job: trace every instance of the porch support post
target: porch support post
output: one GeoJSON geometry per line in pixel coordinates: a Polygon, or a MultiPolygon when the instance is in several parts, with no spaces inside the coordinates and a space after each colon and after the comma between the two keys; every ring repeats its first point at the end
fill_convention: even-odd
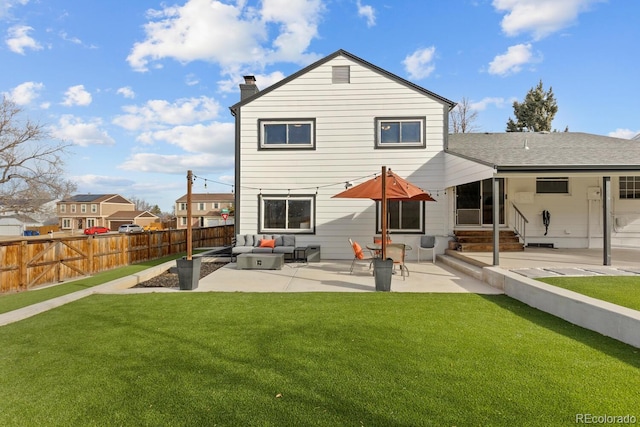
{"type": "Polygon", "coordinates": [[[493,224],[493,265],[498,267],[499,263],[499,226],[500,222],[499,211],[500,206],[499,189],[499,180],[493,176],[492,181],[493,184],[492,189],[492,196],[493,204],[492,208],[493,224]]]}
{"type": "Polygon", "coordinates": [[[611,178],[608,176],[603,176],[603,189],[602,193],[603,211],[603,265],[607,266],[611,266],[611,178]]]}

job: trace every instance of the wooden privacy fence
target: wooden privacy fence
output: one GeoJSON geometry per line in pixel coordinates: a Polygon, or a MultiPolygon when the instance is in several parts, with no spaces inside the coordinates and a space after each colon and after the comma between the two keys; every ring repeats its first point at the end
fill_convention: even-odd
{"type": "MultiPolygon", "coordinates": [[[[24,239],[0,242],[0,293],[26,290],[43,285],[52,284],[128,265],[156,259],[169,255],[186,252],[186,230],[163,230],[134,234],[106,234],[91,236],[77,236],[54,238],[24,239]]],[[[192,234],[193,248],[214,247],[231,245],[234,234],[234,225],[224,225],[214,227],[194,228],[192,234]]]]}

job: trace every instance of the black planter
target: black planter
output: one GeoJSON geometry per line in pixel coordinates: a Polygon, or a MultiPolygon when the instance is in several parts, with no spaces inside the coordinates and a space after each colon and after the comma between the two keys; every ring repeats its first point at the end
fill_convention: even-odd
{"type": "Polygon", "coordinates": [[[391,282],[393,270],[393,261],[390,257],[385,260],[381,259],[374,259],[373,264],[374,268],[375,284],[376,291],[380,291],[389,292],[391,287],[391,282]]]}
{"type": "Polygon", "coordinates": [[[200,276],[201,258],[194,258],[190,260],[183,258],[176,260],[179,283],[180,290],[192,290],[198,287],[200,276]]]}

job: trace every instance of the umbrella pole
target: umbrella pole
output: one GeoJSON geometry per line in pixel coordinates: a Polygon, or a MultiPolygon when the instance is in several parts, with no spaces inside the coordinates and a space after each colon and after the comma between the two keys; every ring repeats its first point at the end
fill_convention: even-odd
{"type": "Polygon", "coordinates": [[[386,166],[382,166],[382,178],[381,185],[382,189],[381,200],[381,243],[382,241],[381,247],[382,259],[385,260],[386,258],[387,234],[387,208],[386,185],[386,166]]]}

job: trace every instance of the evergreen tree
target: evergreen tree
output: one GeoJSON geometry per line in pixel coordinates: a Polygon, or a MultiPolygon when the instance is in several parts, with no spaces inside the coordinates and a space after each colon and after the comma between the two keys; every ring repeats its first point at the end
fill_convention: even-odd
{"type": "Polygon", "coordinates": [[[506,132],[534,132],[551,131],[551,125],[554,117],[558,110],[557,104],[551,87],[545,92],[541,79],[539,83],[535,88],[530,89],[522,103],[515,101],[513,104],[514,114],[517,120],[515,121],[510,117],[507,123],[506,132]]]}

